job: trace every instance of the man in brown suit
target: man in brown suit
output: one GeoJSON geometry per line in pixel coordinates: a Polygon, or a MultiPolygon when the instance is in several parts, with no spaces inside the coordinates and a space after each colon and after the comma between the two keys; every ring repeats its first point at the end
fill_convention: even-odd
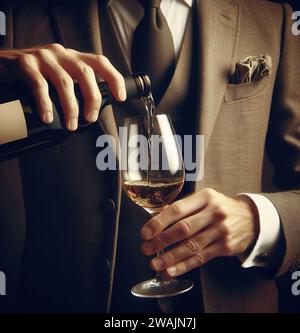
{"type": "MultiPolygon", "coordinates": [[[[188,191],[196,192],[188,198],[179,200],[142,228],[143,252],[148,255],[163,246],[179,243],[162,258],[163,262],[152,261],[152,268],[176,276],[192,271],[202,286],[189,294],[195,305],[203,299],[204,312],[278,312],[278,295],[275,278],[299,266],[299,179],[299,67],[300,39],[291,33],[291,7],[262,0],[194,0],[194,15],[190,15],[173,79],[157,108],[157,112],[170,112],[181,134],[203,134],[205,138],[205,178],[191,185],[188,191]],[[256,256],[251,269],[241,268],[241,262],[259,245],[260,235],[267,223],[251,196],[235,197],[239,193],[256,193],[261,195],[280,221],[279,230],[271,247],[256,256]],[[236,63],[247,56],[270,55],[273,64],[271,74],[259,81],[240,84],[230,82],[236,63]],[[265,155],[265,147],[275,169],[274,180],[277,188],[268,189],[268,159],[265,155]],[[183,117],[180,111],[190,112],[189,117],[183,117]]],[[[9,285],[3,310],[38,311],[109,311],[113,299],[112,309],[124,309],[113,304],[125,302],[122,295],[113,294],[113,289],[127,292],[125,277],[130,279],[125,271],[134,269],[135,257],[127,259],[138,251],[138,231],[149,217],[121,196],[120,177],[115,171],[100,172],[95,169],[95,141],[98,135],[108,133],[115,136],[124,116],[143,112],[137,103],[128,103],[113,109],[108,107],[98,116],[99,127],[80,135],[75,133],[59,145],[0,164],[1,271],[6,272],[9,285]],[[130,237],[124,238],[129,222],[134,225],[130,237]]],[[[100,97],[95,86],[94,71],[108,81],[115,97],[121,101],[125,99],[124,82],[119,73],[127,74],[131,69],[121,55],[121,48],[112,28],[108,8],[112,2],[88,0],[74,3],[38,1],[8,2],[4,10],[7,14],[7,35],[2,42],[4,50],[0,52],[1,81],[12,81],[21,75],[33,87],[43,122],[51,121],[46,79],[54,82],[60,95],[68,129],[76,131],[78,111],[74,103],[71,78],[79,79],[85,98],[85,116],[88,121],[97,121],[100,97]],[[96,55],[104,53],[111,60],[96,55]]],[[[141,274],[132,279],[145,279],[146,261],[137,256],[141,274]]]]}

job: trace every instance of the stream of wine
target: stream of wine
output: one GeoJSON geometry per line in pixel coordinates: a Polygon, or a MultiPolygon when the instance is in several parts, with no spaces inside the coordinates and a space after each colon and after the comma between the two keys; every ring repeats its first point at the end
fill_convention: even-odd
{"type": "Polygon", "coordinates": [[[155,107],[155,103],[151,92],[149,94],[141,99],[143,100],[147,113],[147,131],[148,151],[148,162],[147,179],[147,183],[150,183],[151,165],[151,143],[154,126],[155,107]]]}

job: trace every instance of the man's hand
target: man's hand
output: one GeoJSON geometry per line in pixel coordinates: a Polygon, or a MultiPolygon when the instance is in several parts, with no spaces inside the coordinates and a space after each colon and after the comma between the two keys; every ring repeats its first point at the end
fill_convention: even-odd
{"type": "Polygon", "coordinates": [[[230,256],[237,256],[242,254],[253,246],[259,234],[259,219],[257,210],[254,204],[251,200],[235,199],[225,196],[212,189],[203,189],[197,193],[176,202],[167,207],[144,225],[141,231],[141,235],[144,241],[142,245],[142,252],[146,255],[152,255],[165,248],[172,245],[171,249],[151,261],[152,268],[156,271],[164,272],[167,276],[172,277],[181,275],[217,257],[230,256]]]}
{"type": "Polygon", "coordinates": [[[85,119],[89,122],[95,122],[98,118],[100,108],[102,99],[96,81],[95,73],[107,81],[110,89],[115,98],[119,101],[124,101],[126,98],[126,93],[124,80],[122,76],[113,66],[106,57],[99,55],[81,53],[71,49],[65,49],[61,44],[51,44],[44,47],[19,50],[5,50],[0,52],[0,76],[1,82],[7,82],[24,80],[29,84],[33,92],[42,121],[50,124],[53,120],[52,104],[48,92],[48,80],[54,85],[58,93],[63,110],[67,128],[71,131],[76,130],[78,125],[78,116],[79,112],[75,97],[73,80],[77,80],[80,86],[84,99],[84,113],[85,119]]]}

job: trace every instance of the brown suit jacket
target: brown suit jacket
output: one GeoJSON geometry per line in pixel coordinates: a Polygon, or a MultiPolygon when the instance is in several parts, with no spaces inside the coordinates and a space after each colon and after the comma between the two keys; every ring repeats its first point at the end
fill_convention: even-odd
{"type": "MultiPolygon", "coordinates": [[[[276,4],[262,0],[197,0],[199,20],[199,72],[194,74],[200,76],[197,123],[197,132],[205,136],[205,179],[194,186],[196,191],[206,185],[229,195],[243,192],[264,193],[274,203],[280,215],[285,246],[284,260],[278,259],[278,268],[271,278],[255,269],[244,270],[236,258],[220,258],[202,267],[201,275],[205,312],[278,312],[278,294],[274,278],[299,266],[299,245],[300,225],[297,220],[300,213],[299,196],[299,123],[300,95],[298,90],[299,82],[299,68],[300,38],[291,34],[291,10],[289,6],[276,4]],[[248,56],[268,53],[273,58],[273,74],[259,82],[240,85],[228,84],[236,62],[248,56]],[[278,189],[266,188],[271,175],[269,171],[265,149],[266,147],[275,170],[274,179],[278,189]]],[[[42,304],[50,311],[106,311],[109,307],[112,289],[121,202],[120,178],[117,172],[97,173],[95,166],[95,139],[101,132],[117,135],[112,109],[108,107],[100,116],[98,129],[80,136],[75,134],[61,145],[0,164],[0,191],[1,250],[2,271],[7,271],[12,283],[9,301],[13,303],[16,295],[19,303],[26,305],[26,299],[35,297],[34,311],[42,304]],[[22,276],[21,285],[16,283],[18,274],[22,276]],[[52,295],[44,292],[48,287],[52,295]]],[[[69,1],[51,2],[30,1],[16,4],[10,3],[8,25],[8,35],[2,47],[22,48],[56,42],[77,50],[102,53],[97,1],[77,1],[70,9],[69,1]]],[[[139,209],[140,220],[146,219],[139,209]]]]}

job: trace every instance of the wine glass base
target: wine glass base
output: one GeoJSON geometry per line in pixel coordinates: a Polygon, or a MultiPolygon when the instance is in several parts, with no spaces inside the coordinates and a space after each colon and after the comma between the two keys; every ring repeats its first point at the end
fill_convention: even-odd
{"type": "Polygon", "coordinates": [[[159,298],[172,297],[186,292],[193,288],[193,282],[186,280],[176,279],[172,279],[165,281],[160,281],[156,279],[152,279],[147,281],[140,283],[132,287],[131,292],[134,296],[144,298],[159,298]]]}

